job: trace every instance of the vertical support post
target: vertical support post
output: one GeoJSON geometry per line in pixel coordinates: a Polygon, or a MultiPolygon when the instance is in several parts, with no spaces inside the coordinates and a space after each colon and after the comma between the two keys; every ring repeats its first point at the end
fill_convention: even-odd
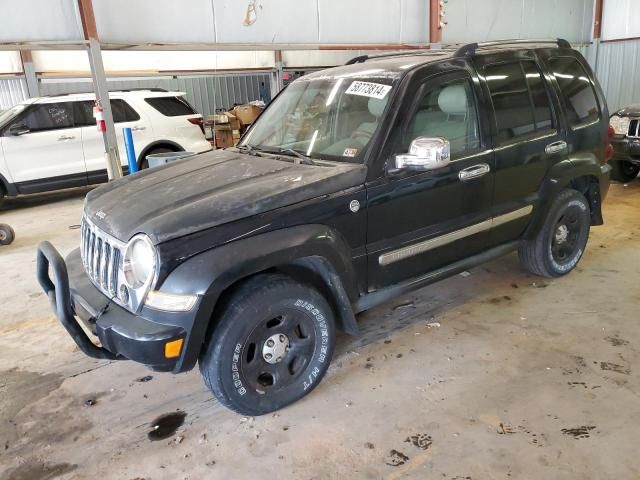
{"type": "Polygon", "coordinates": [[[108,89],[97,31],[93,9],[92,0],[78,0],[79,9],[85,40],[88,40],[87,50],[90,64],[92,77],[96,94],[96,99],[102,106],[106,129],[103,135],[108,176],[109,180],[117,179],[122,177],[122,171],[117,144],[117,140],[109,96],[108,89]]]}
{"type": "Polygon", "coordinates": [[[132,133],[132,129],[128,127],[123,128],[123,134],[125,147],[127,155],[129,174],[137,173],[138,168],[134,145],[132,133]]]}
{"type": "Polygon", "coordinates": [[[40,96],[38,82],[30,50],[21,50],[20,53],[22,64],[23,70],[25,77],[28,95],[31,98],[40,96]]]}
{"type": "Polygon", "coordinates": [[[271,98],[275,97],[280,91],[283,87],[282,76],[283,72],[282,55],[281,50],[274,50],[275,64],[275,72],[271,74],[271,98]]]}
{"type": "Polygon", "coordinates": [[[440,43],[442,40],[441,13],[441,7],[440,0],[429,0],[429,43],[440,43]]]}

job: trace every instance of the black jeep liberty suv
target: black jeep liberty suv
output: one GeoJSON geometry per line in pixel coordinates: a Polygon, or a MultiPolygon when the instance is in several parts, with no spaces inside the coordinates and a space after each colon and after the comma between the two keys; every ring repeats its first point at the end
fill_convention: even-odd
{"type": "Polygon", "coordinates": [[[591,225],[602,225],[601,205],[609,186],[611,148],[607,108],[601,89],[585,59],[564,40],[492,42],[448,49],[357,57],[344,66],[316,72],[296,80],[277,96],[236,147],[202,154],[101,186],[87,195],[82,222],[80,247],[64,260],[51,244],[43,241],[38,250],[38,278],[63,326],[86,355],[106,359],[130,359],[158,371],[185,372],[198,364],[206,384],[222,404],[245,415],[260,415],[284,407],[309,393],[325,375],[332,357],[337,329],[357,335],[356,313],[516,249],[525,270],[546,277],[562,276],[574,268],[585,250],[591,225]],[[86,332],[98,337],[100,347],[86,332]]]}

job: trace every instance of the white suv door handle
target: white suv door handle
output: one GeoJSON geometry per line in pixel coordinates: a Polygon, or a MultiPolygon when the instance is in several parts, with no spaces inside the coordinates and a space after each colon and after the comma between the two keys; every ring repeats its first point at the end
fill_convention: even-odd
{"type": "Polygon", "coordinates": [[[545,148],[545,153],[550,154],[558,153],[564,151],[567,147],[567,143],[564,141],[558,141],[547,145],[545,148]]]}
{"type": "Polygon", "coordinates": [[[466,168],[460,171],[458,175],[460,180],[464,182],[480,177],[490,172],[490,165],[483,163],[466,168]]]}
{"type": "Polygon", "coordinates": [[[75,136],[71,135],[60,135],[62,136],[58,137],[58,141],[62,141],[71,140],[75,138],[75,136]]]}
{"type": "Polygon", "coordinates": [[[135,126],[130,130],[135,131],[141,131],[146,129],[146,127],[144,126],[135,126]]]}

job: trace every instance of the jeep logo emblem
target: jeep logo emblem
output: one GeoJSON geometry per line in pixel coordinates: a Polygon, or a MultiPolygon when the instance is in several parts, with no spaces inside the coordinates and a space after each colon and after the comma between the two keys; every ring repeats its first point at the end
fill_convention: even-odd
{"type": "Polygon", "coordinates": [[[96,216],[100,218],[100,219],[104,219],[105,218],[107,214],[104,211],[100,210],[96,213],[96,216]]]}
{"type": "Polygon", "coordinates": [[[350,210],[354,213],[358,212],[360,208],[360,202],[357,200],[352,200],[349,205],[350,210]]]}

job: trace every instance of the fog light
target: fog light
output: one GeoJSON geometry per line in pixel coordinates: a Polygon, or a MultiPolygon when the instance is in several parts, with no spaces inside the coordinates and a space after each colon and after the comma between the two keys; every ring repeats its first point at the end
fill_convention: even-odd
{"type": "Polygon", "coordinates": [[[183,343],[183,339],[179,339],[165,343],[165,358],[175,358],[180,356],[181,348],[183,343]]]}
{"type": "Polygon", "coordinates": [[[161,292],[152,290],[147,295],[146,301],[145,303],[148,307],[159,310],[175,312],[185,312],[191,310],[197,301],[197,295],[184,295],[161,292]]]}

